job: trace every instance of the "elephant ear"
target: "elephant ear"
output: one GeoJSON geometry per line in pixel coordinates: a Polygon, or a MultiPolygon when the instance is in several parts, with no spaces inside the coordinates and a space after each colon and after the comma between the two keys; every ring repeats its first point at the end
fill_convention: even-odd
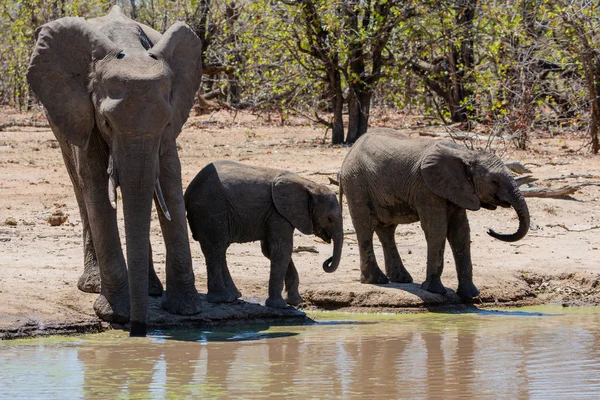
{"type": "Polygon", "coordinates": [[[298,176],[293,174],[281,174],[272,181],[272,199],[277,211],[293,225],[296,229],[305,234],[313,234],[311,194],[306,182],[298,176]]]}
{"type": "Polygon", "coordinates": [[[195,101],[195,95],[200,85],[202,73],[202,42],[194,32],[184,23],[178,22],[171,26],[149,52],[149,54],[167,62],[173,72],[172,85],[172,97],[171,101],[173,112],[169,127],[170,132],[166,135],[173,141],[180,132],[183,125],[189,116],[189,112],[195,101]]]}
{"type": "Polygon", "coordinates": [[[94,63],[110,55],[117,55],[122,50],[97,29],[82,18],[68,17],[56,20],[43,25],[36,31],[37,39],[27,71],[27,79],[32,90],[46,109],[49,120],[56,128],[59,134],[65,137],[69,142],[81,147],[86,147],[94,124],[94,111],[89,88],[89,83],[94,63]]]}
{"type": "Polygon", "coordinates": [[[435,194],[448,200],[462,208],[472,210],[478,210],[480,207],[480,202],[475,190],[473,181],[471,176],[470,167],[464,156],[465,150],[453,143],[447,142],[440,142],[433,145],[424,157],[421,163],[421,173],[427,187],[435,194]]]}

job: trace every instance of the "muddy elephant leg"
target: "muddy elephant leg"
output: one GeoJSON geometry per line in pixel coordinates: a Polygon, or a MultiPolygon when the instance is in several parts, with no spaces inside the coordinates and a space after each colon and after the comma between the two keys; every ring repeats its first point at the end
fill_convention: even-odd
{"type": "Polygon", "coordinates": [[[221,272],[224,285],[228,292],[236,299],[240,298],[242,295],[240,291],[236,286],[232,278],[229,270],[227,264],[225,264],[224,267],[221,272]]]}
{"type": "Polygon", "coordinates": [[[95,252],[100,274],[101,283],[100,294],[94,305],[95,312],[102,319],[109,322],[125,323],[129,321],[129,303],[128,282],[126,265],[122,250],[117,224],[116,212],[110,204],[107,193],[108,183],[108,176],[106,172],[108,161],[108,148],[98,137],[92,137],[87,149],[78,149],[72,152],[74,163],[77,167],[77,175],[88,219],[91,241],[95,252]]]}
{"type": "Polygon", "coordinates": [[[288,222],[282,220],[273,226],[267,237],[268,249],[270,256],[270,271],[268,295],[265,305],[269,307],[282,308],[286,308],[288,303],[283,299],[282,293],[286,276],[291,260],[291,256],[293,248],[293,235],[294,227],[288,222]]]}
{"type": "Polygon", "coordinates": [[[396,245],[394,236],[397,225],[378,225],[375,231],[382,245],[384,254],[386,275],[390,280],[391,282],[404,283],[412,283],[413,280],[410,274],[406,269],[403,264],[396,245]]]}
{"type": "MultiPolygon", "coordinates": [[[[299,304],[303,302],[303,298],[299,295],[299,276],[293,261],[291,258],[286,271],[285,278],[285,289],[287,293],[286,303],[294,306],[299,304]]],[[[268,243],[262,239],[261,244],[261,249],[263,254],[266,258],[270,259],[270,251],[268,243]]]]}
{"type": "Polygon", "coordinates": [[[385,284],[389,282],[389,280],[379,267],[375,255],[373,245],[373,237],[374,229],[368,220],[366,223],[359,223],[353,219],[354,226],[356,231],[359,248],[360,258],[360,268],[361,270],[360,283],[378,284],[385,284]]]}
{"type": "Polygon", "coordinates": [[[77,285],[78,289],[87,293],[100,293],[101,287],[101,283],[99,267],[90,229],[86,210],[82,211],[80,206],[80,212],[83,228],[84,265],[84,270],[81,276],[79,277],[77,285]]]}
{"type": "Polygon", "coordinates": [[[448,240],[454,256],[458,280],[458,288],[456,293],[462,298],[468,299],[479,295],[479,291],[473,283],[472,275],[472,263],[470,251],[470,229],[465,209],[454,207],[448,211],[448,240]]]}
{"type": "Polygon", "coordinates": [[[285,280],[285,289],[287,293],[287,297],[286,300],[287,304],[295,306],[301,304],[303,301],[303,299],[299,293],[299,276],[293,260],[290,260],[289,264],[286,271],[285,280]]]}
{"type": "Polygon", "coordinates": [[[440,294],[445,294],[446,290],[441,281],[441,275],[443,271],[444,253],[447,230],[447,219],[445,210],[441,208],[437,208],[430,207],[424,212],[419,213],[422,228],[424,232],[427,243],[427,259],[426,280],[422,283],[421,288],[430,292],[440,294]]]}
{"type": "Polygon", "coordinates": [[[78,289],[84,292],[91,293],[100,293],[101,284],[99,267],[93,242],[85,203],[78,174],[72,147],[59,135],[57,138],[61,151],[66,169],[70,178],[79,209],[83,232],[84,270],[77,283],[78,289]]]}
{"type": "Polygon", "coordinates": [[[217,245],[207,244],[206,241],[201,242],[201,246],[205,259],[207,271],[207,287],[208,291],[207,296],[207,301],[213,303],[229,303],[234,301],[239,297],[228,288],[224,281],[224,275],[223,271],[228,269],[226,259],[227,245],[217,245]]]}
{"type": "Polygon", "coordinates": [[[160,210],[159,213],[159,220],[166,248],[166,294],[163,300],[163,308],[173,314],[192,315],[201,312],[200,300],[195,287],[195,278],[192,265],[184,203],[180,164],[175,141],[168,144],[160,158],[160,174],[159,179],[166,204],[171,216],[170,222],[160,210]]]}
{"type": "Polygon", "coordinates": [[[162,284],[155,271],[153,263],[152,248],[149,244],[149,270],[148,268],[149,276],[149,289],[148,294],[153,297],[158,297],[162,296],[163,292],[163,288],[162,284]]]}

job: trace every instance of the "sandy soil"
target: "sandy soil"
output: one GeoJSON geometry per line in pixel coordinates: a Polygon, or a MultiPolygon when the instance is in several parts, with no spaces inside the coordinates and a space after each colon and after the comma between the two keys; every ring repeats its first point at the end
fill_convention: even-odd
{"type": "MultiPolygon", "coordinates": [[[[63,333],[103,329],[91,308],[97,295],[82,293],[75,286],[83,267],[80,220],[74,195],[55,139],[41,114],[20,115],[6,109],[0,109],[0,121],[34,121],[42,127],[7,127],[0,134],[0,338],[55,332],[63,333]],[[66,216],[66,222],[52,227],[47,219],[57,213],[66,216]]],[[[532,220],[537,227],[518,243],[510,244],[494,240],[484,232],[491,227],[500,232],[512,232],[517,226],[516,214],[511,210],[469,212],[475,282],[482,294],[474,302],[481,306],[554,302],[572,305],[600,303],[600,218],[600,158],[588,155],[581,139],[563,136],[535,139],[527,152],[510,150],[502,156],[507,161],[520,161],[532,170],[534,176],[553,188],[576,183],[591,183],[567,199],[528,198],[532,220]]],[[[246,163],[287,169],[320,183],[329,184],[329,177],[334,178],[347,152],[347,147],[329,145],[323,129],[297,123],[283,126],[252,115],[220,112],[190,118],[179,140],[185,187],[202,167],[213,160],[230,159],[246,163]]],[[[301,280],[300,290],[305,300],[304,308],[343,309],[357,311],[418,311],[460,302],[453,290],[444,296],[423,292],[417,284],[364,285],[359,283],[359,256],[351,220],[346,208],[344,215],[346,238],[342,262],[336,274],[325,274],[320,266],[333,249],[315,237],[296,234],[295,246],[313,247],[316,253],[302,251],[293,255],[301,280]]],[[[232,245],[227,256],[231,273],[246,300],[261,301],[267,296],[268,262],[262,255],[258,243],[232,245]]],[[[418,223],[397,228],[396,238],[403,261],[418,284],[425,279],[426,242],[418,223]]],[[[206,293],[206,270],[200,247],[190,236],[197,290],[206,293]]],[[[154,215],[152,229],[155,268],[164,283],[164,248],[157,219],[154,215]]],[[[447,248],[443,283],[450,289],[456,289],[457,283],[451,251],[447,248]]],[[[408,128],[392,118],[386,124],[413,136],[442,129],[424,126],[408,128]]],[[[383,269],[381,247],[377,246],[378,258],[383,269]]]]}

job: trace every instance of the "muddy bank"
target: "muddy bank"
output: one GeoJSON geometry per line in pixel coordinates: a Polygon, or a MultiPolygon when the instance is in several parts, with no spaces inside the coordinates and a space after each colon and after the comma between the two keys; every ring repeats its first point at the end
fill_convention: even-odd
{"type": "MultiPolygon", "coordinates": [[[[150,329],[164,329],[178,327],[194,327],[199,328],[217,325],[236,325],[252,323],[268,324],[272,323],[285,324],[295,324],[312,322],[304,312],[290,307],[286,309],[277,309],[266,307],[257,303],[248,302],[240,300],[230,304],[212,304],[207,302],[204,295],[199,295],[202,305],[202,312],[196,315],[186,316],[173,315],[163,310],[160,304],[160,298],[150,298],[149,305],[149,319],[148,324],[150,329]]],[[[128,329],[128,325],[110,324],[102,321],[95,317],[90,316],[88,320],[80,321],[54,321],[45,323],[38,320],[17,321],[13,326],[6,326],[0,327],[0,340],[55,335],[68,335],[90,333],[97,333],[112,329],[128,329]]]]}
{"type": "MultiPolygon", "coordinates": [[[[97,295],[78,292],[76,285],[83,268],[81,223],[73,191],[56,141],[48,128],[12,126],[0,132],[0,336],[70,333],[107,328],[94,317],[93,305],[97,295]],[[58,214],[60,224],[51,225],[58,214]]],[[[556,303],[569,305],[600,304],[600,186],[600,158],[587,155],[580,139],[567,137],[549,137],[534,140],[527,152],[509,149],[501,157],[507,161],[519,161],[532,170],[532,175],[551,187],[586,184],[572,195],[561,199],[527,198],[534,227],[524,239],[515,243],[503,243],[490,238],[485,232],[490,228],[502,233],[514,231],[518,223],[513,210],[469,212],[475,283],[482,293],[473,303],[478,307],[556,303]]],[[[351,220],[344,204],[345,242],[341,264],[334,274],[326,274],[320,266],[331,255],[332,247],[312,236],[297,234],[294,239],[297,250],[293,256],[300,278],[300,292],[306,301],[302,308],[411,312],[434,309],[448,305],[458,306],[460,301],[453,291],[458,287],[452,254],[447,247],[442,282],[450,290],[446,296],[435,295],[421,290],[418,285],[425,279],[426,243],[419,224],[398,226],[396,240],[403,262],[415,280],[414,284],[364,285],[359,283],[359,253],[351,220]]],[[[323,185],[335,176],[349,148],[328,145],[323,130],[304,125],[280,127],[268,125],[254,116],[240,114],[235,119],[227,113],[217,113],[211,116],[192,117],[178,140],[185,188],[202,166],[219,159],[230,159],[254,165],[285,168],[323,185]]],[[[265,302],[270,263],[262,255],[259,243],[233,244],[228,250],[228,263],[233,279],[247,301],[265,302]]],[[[165,251],[157,218],[152,216],[151,239],[156,272],[165,281],[165,251]]],[[[206,294],[206,270],[200,247],[190,236],[197,290],[206,294]]],[[[228,317],[215,318],[216,323],[229,322],[252,315],[258,318],[272,318],[263,309],[252,311],[232,304],[228,317]]],[[[375,251],[381,268],[384,262],[381,247],[375,237],[375,251]]],[[[405,135],[419,135],[419,129],[403,129],[405,135]]],[[[200,314],[199,321],[205,323],[211,319],[210,314],[200,314]]],[[[123,233],[122,209],[118,209],[119,224],[123,233]]]]}

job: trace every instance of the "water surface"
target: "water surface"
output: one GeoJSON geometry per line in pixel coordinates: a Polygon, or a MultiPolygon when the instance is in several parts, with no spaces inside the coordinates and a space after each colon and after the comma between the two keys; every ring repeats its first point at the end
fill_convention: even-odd
{"type": "Polygon", "coordinates": [[[600,397],[600,308],[573,308],[545,307],[455,314],[449,313],[432,313],[413,315],[378,314],[310,314],[320,323],[300,326],[271,326],[263,325],[207,330],[154,331],[148,338],[128,338],[126,332],[116,331],[70,338],[58,337],[0,342],[0,398],[22,399],[115,398],[303,398],[407,398],[411,399],[457,397],[505,399],[596,398],[600,397]]]}

